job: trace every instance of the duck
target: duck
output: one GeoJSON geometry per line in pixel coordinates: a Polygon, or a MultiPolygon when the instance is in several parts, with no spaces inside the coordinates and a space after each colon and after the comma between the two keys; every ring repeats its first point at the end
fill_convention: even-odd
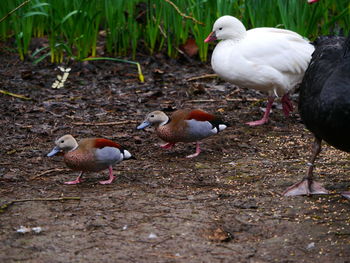
{"type": "Polygon", "coordinates": [[[159,138],[167,143],[161,146],[163,149],[171,149],[177,142],[196,142],[196,153],[186,156],[186,158],[193,158],[199,155],[201,151],[199,141],[206,138],[219,133],[228,127],[228,124],[223,122],[221,119],[214,115],[199,109],[180,109],[173,112],[169,118],[163,111],[155,111],[148,113],[145,119],[136,129],[144,129],[153,125],[155,126],[155,131],[159,138]]]}
{"type": "Polygon", "coordinates": [[[268,100],[265,112],[261,120],[253,121],[246,123],[251,126],[256,126],[264,124],[269,121],[269,117],[273,103],[276,97],[281,97],[282,107],[285,116],[288,116],[293,110],[293,105],[289,97],[289,93],[300,83],[311,58],[314,48],[311,43],[300,35],[292,31],[283,29],[263,27],[247,30],[241,21],[232,16],[226,15],[217,19],[214,24],[212,31],[204,41],[208,43],[217,40],[221,40],[214,49],[211,59],[211,65],[215,73],[223,79],[235,85],[243,88],[254,89],[268,94],[268,100]]]}
{"type": "Polygon", "coordinates": [[[72,135],[66,134],[55,141],[55,147],[46,156],[51,157],[57,154],[63,154],[65,164],[73,170],[80,171],[79,175],[75,180],[66,182],[63,184],[77,184],[82,182],[82,176],[84,172],[98,172],[109,168],[109,179],[98,183],[103,184],[111,184],[116,177],[113,174],[113,165],[122,161],[125,159],[130,159],[134,158],[130,153],[119,144],[113,141],[103,138],[87,138],[83,139],[78,143],[72,135]]]}
{"type": "MultiPolygon", "coordinates": [[[[286,196],[290,196],[320,194],[328,194],[328,191],[318,182],[313,179],[313,172],[316,158],[321,151],[322,141],[326,142],[330,145],[342,151],[350,152],[350,66],[350,36],[347,38],[340,36],[324,36],[318,38],[315,42],[316,48],[302,82],[300,87],[299,106],[299,110],[301,118],[306,127],[314,136],[313,148],[306,175],[301,182],[295,184],[286,189],[283,193],[286,196]]],[[[343,196],[350,199],[350,192],[343,192],[343,196]]]]}

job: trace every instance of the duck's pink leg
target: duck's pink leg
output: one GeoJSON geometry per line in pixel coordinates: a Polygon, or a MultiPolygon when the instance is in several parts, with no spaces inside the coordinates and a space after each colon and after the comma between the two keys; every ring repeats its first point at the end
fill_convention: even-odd
{"type": "Polygon", "coordinates": [[[257,121],[247,122],[246,124],[250,125],[251,126],[256,126],[261,125],[267,123],[269,119],[269,115],[272,107],[272,105],[274,101],[274,97],[268,97],[268,101],[265,112],[262,119],[261,119],[257,121]]]}
{"type": "Polygon", "coordinates": [[[196,152],[193,154],[186,156],[186,158],[191,158],[195,157],[199,155],[201,151],[200,147],[200,143],[198,141],[196,144],[196,152]]]}
{"type": "Polygon", "coordinates": [[[114,180],[116,178],[113,174],[113,170],[112,166],[109,166],[109,179],[104,181],[101,181],[98,183],[103,184],[111,184],[114,180]]]}
{"type": "Polygon", "coordinates": [[[81,183],[82,181],[81,176],[82,178],[83,172],[81,172],[77,178],[75,179],[77,180],[64,182],[64,184],[68,184],[69,185],[81,183]]]}
{"type": "Polygon", "coordinates": [[[281,99],[283,111],[285,116],[288,117],[291,111],[292,113],[293,109],[293,105],[290,99],[288,94],[284,94],[286,95],[283,95],[282,99],[281,99]]]}
{"type": "Polygon", "coordinates": [[[171,149],[174,145],[175,147],[175,143],[167,143],[165,144],[160,146],[161,148],[166,149],[171,149]]]}

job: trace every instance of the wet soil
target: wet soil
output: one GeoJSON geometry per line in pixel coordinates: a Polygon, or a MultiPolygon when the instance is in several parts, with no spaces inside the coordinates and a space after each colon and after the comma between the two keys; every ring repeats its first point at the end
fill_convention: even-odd
{"type": "MultiPolygon", "coordinates": [[[[290,118],[284,117],[277,102],[269,123],[259,127],[248,127],[245,122],[261,118],[266,96],[256,92],[235,87],[217,78],[206,78],[191,80],[191,78],[213,73],[209,63],[204,64],[182,58],[175,60],[169,59],[160,54],[151,57],[139,55],[137,59],[141,63],[146,82],[139,83],[136,69],[133,65],[103,61],[85,63],[71,62],[72,69],[64,88],[56,89],[50,88],[60,70],[48,63],[34,65],[29,61],[21,62],[8,46],[1,47],[0,89],[27,96],[29,101],[0,93],[1,127],[0,206],[15,200],[29,199],[24,202],[16,202],[0,211],[0,262],[257,262],[350,262],[349,201],[337,195],[305,197],[282,197],[281,192],[305,175],[313,136],[303,127],[296,109],[290,118]],[[200,108],[221,116],[232,125],[218,135],[204,140],[202,144],[203,152],[196,158],[186,160],[185,156],[195,151],[195,144],[178,144],[172,151],[160,149],[159,140],[151,130],[139,131],[135,128],[149,111],[160,109],[170,112],[180,108],[200,108]],[[79,139],[90,137],[103,137],[119,142],[138,159],[125,161],[113,167],[118,178],[110,185],[99,185],[99,181],[108,177],[108,171],[87,174],[80,185],[63,185],[64,181],[75,179],[77,173],[66,168],[60,156],[49,158],[45,156],[51,149],[56,138],[68,133],[79,139]],[[16,233],[20,227],[41,227],[41,232],[16,233]],[[81,200],[44,201],[39,198],[79,197],[81,200]]],[[[324,144],[314,175],[332,192],[348,190],[350,186],[348,155],[324,144]]],[[[297,95],[293,95],[293,105],[297,105],[297,95]]]]}

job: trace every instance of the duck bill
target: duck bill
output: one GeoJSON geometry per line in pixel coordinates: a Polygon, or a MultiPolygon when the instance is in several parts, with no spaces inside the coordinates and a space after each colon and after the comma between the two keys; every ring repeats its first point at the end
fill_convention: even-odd
{"type": "Polygon", "coordinates": [[[206,43],[211,42],[217,40],[214,30],[213,33],[212,31],[204,41],[206,43]]]}
{"type": "Polygon", "coordinates": [[[143,121],[138,127],[137,125],[137,129],[143,129],[148,127],[151,126],[151,123],[147,121],[143,121]]]}
{"type": "Polygon", "coordinates": [[[61,152],[61,149],[57,146],[53,148],[50,153],[47,154],[47,157],[51,157],[55,155],[60,152],[61,152]]]}

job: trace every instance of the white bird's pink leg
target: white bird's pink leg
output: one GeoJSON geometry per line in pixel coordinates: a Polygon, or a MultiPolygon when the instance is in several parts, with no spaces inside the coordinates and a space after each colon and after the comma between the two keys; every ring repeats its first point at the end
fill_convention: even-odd
{"type": "Polygon", "coordinates": [[[283,95],[282,99],[281,99],[283,111],[285,116],[288,117],[291,111],[292,113],[293,109],[293,105],[290,99],[288,94],[284,94],[286,95],[283,95]]]}
{"type": "Polygon", "coordinates": [[[82,177],[83,173],[82,171],[77,178],[75,179],[77,180],[64,182],[64,184],[72,185],[73,184],[77,184],[82,182],[81,175],[82,177]]]}
{"type": "Polygon", "coordinates": [[[186,156],[186,158],[191,158],[195,157],[199,155],[201,151],[200,147],[200,143],[198,141],[196,144],[196,152],[193,154],[186,156]]]}
{"type": "Polygon", "coordinates": [[[269,115],[272,107],[273,101],[274,103],[274,99],[273,97],[269,97],[265,112],[262,119],[255,121],[245,123],[251,126],[256,126],[261,125],[267,123],[269,119],[269,115]]]}
{"type": "Polygon", "coordinates": [[[109,166],[109,179],[104,181],[101,181],[98,183],[103,184],[111,184],[114,180],[116,178],[113,174],[113,171],[112,166],[109,166]]]}

